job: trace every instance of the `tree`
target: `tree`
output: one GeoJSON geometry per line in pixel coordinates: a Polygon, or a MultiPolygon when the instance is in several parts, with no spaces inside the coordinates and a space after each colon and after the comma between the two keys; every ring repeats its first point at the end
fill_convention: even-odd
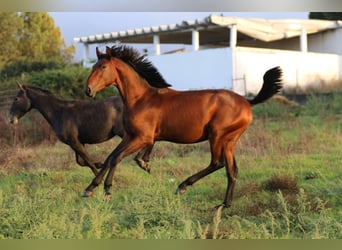
{"type": "Polygon", "coordinates": [[[309,15],[309,19],[314,19],[331,20],[342,20],[342,12],[310,12],[309,15]]]}
{"type": "Polygon", "coordinates": [[[75,51],[75,47],[73,46],[67,47],[64,40],[62,36],[59,28],[55,26],[53,18],[49,16],[49,14],[45,12],[24,12],[20,14],[20,16],[24,25],[20,39],[20,44],[21,54],[24,60],[41,61],[55,61],[63,63],[70,63],[72,58],[75,51]]]}
{"type": "Polygon", "coordinates": [[[16,60],[21,54],[20,50],[18,50],[20,36],[20,32],[23,28],[23,23],[16,12],[0,12],[0,30],[1,28],[0,37],[0,70],[7,63],[11,61],[16,60]]]}
{"type": "Polygon", "coordinates": [[[28,12],[0,12],[0,77],[4,78],[20,75],[24,72],[40,71],[46,68],[54,68],[71,63],[75,50],[74,45],[67,47],[60,30],[57,26],[56,28],[53,18],[46,12],[36,12],[32,13],[28,12]]]}

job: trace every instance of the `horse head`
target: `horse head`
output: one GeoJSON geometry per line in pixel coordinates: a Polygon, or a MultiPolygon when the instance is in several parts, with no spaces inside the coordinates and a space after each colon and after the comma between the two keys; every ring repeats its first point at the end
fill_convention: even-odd
{"type": "Polygon", "coordinates": [[[91,97],[95,97],[96,93],[109,86],[112,85],[116,86],[116,81],[120,78],[116,69],[113,65],[111,53],[111,49],[107,46],[106,49],[106,53],[102,53],[96,46],[96,52],[98,60],[93,66],[92,70],[87,80],[85,91],[86,94],[91,97]]]}
{"type": "Polygon", "coordinates": [[[29,111],[31,110],[31,102],[27,95],[27,91],[25,87],[20,82],[16,82],[19,89],[19,91],[14,99],[10,109],[10,123],[13,124],[17,124],[19,119],[29,111]]]}

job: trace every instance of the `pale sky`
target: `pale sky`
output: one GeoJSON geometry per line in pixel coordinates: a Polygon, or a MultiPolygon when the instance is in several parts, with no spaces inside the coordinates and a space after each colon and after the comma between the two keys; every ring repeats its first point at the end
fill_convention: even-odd
{"type": "MultiPolygon", "coordinates": [[[[182,22],[184,20],[194,20],[198,18],[201,19],[212,14],[222,14],[225,16],[235,17],[276,19],[280,18],[285,19],[308,19],[308,12],[224,12],[220,13],[204,12],[49,12],[56,24],[61,30],[64,39],[68,45],[74,44],[76,47],[76,62],[82,59],[83,48],[82,44],[73,42],[73,38],[76,37],[107,33],[129,29],[139,28],[167,24],[173,24],[182,22]]],[[[90,57],[93,57],[94,52],[90,50],[90,57]]]]}

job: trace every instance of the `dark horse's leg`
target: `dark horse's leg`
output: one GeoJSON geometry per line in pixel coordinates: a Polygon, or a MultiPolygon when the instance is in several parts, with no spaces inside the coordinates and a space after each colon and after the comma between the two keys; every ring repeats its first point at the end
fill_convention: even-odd
{"type": "Polygon", "coordinates": [[[103,166],[92,182],[85,190],[82,196],[87,198],[93,194],[93,189],[99,185],[104,177],[109,168],[109,171],[105,180],[104,187],[105,195],[108,200],[111,196],[110,189],[111,188],[114,175],[117,165],[124,157],[133,153],[146,146],[146,144],[144,144],[138,139],[129,140],[124,138],[111,154],[107,158],[103,166]]]}
{"type": "MultiPolygon", "coordinates": [[[[97,164],[99,163],[93,163],[90,158],[84,146],[84,145],[79,142],[74,142],[76,143],[70,143],[69,145],[75,152],[76,159],[77,163],[81,166],[87,166],[91,169],[95,176],[96,176],[98,172],[96,168],[98,167],[97,164]]],[[[99,165],[101,165],[100,167],[103,165],[101,164],[99,165]]]]}
{"type": "MultiPolygon", "coordinates": [[[[82,157],[75,151],[75,155],[76,161],[80,166],[86,166],[90,167],[82,157]]],[[[99,162],[96,162],[92,164],[94,165],[96,169],[98,169],[102,167],[103,163],[99,162]]]]}
{"type": "Polygon", "coordinates": [[[150,163],[149,165],[150,155],[153,148],[153,145],[150,146],[148,146],[140,150],[134,158],[134,159],[140,168],[141,168],[149,173],[150,173],[150,163]]]}

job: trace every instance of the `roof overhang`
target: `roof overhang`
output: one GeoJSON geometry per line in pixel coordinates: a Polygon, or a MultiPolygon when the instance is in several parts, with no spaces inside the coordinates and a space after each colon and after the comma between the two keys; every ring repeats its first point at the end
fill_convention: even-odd
{"type": "Polygon", "coordinates": [[[255,39],[267,42],[299,36],[303,29],[307,34],[311,34],[326,30],[340,28],[342,25],[342,21],[331,21],[299,19],[272,19],[246,18],[228,17],[215,15],[211,15],[203,19],[198,19],[191,21],[182,21],[181,23],[139,28],[107,33],[74,38],[74,42],[89,44],[114,42],[118,41],[122,43],[153,43],[153,36],[158,34],[160,43],[192,44],[192,31],[197,30],[200,34],[200,44],[203,45],[228,43],[229,39],[229,28],[235,24],[238,34],[238,41],[246,39],[255,39]]]}

